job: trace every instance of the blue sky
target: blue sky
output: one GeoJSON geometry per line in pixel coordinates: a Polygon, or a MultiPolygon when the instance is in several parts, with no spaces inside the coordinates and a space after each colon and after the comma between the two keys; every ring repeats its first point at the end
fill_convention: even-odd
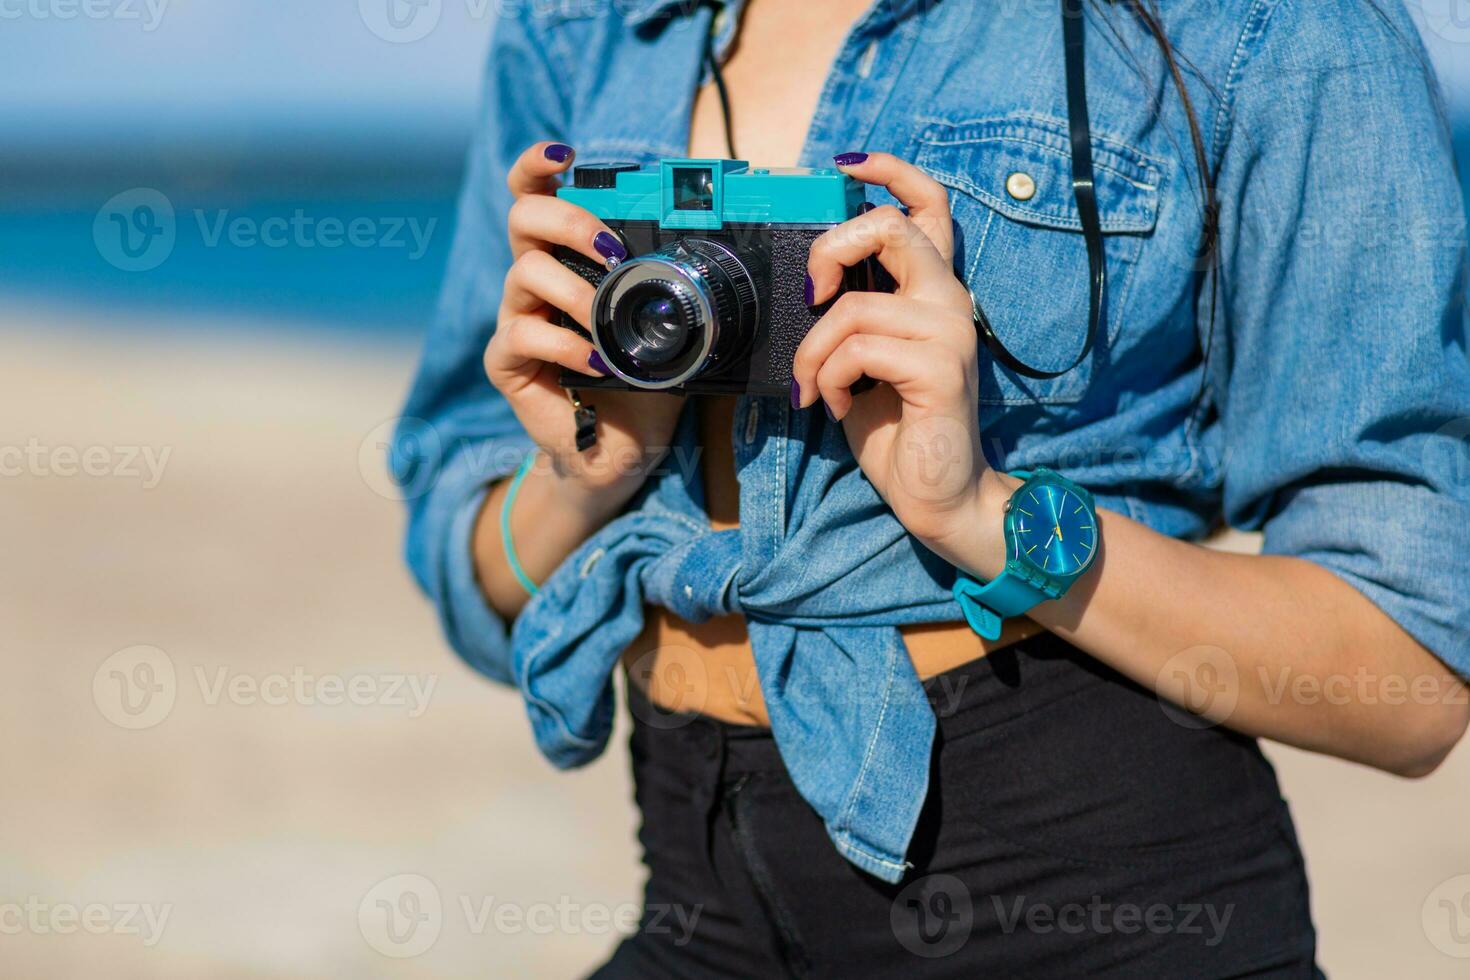
{"type": "Polygon", "coordinates": [[[469,127],[477,95],[477,82],[489,30],[486,0],[445,0],[436,30],[414,43],[390,43],[371,32],[357,0],[0,0],[0,121],[11,138],[51,140],[119,129],[145,133],[196,133],[262,118],[319,120],[324,124],[401,120],[457,128],[469,127]]]}
{"type": "MultiPolygon", "coordinates": [[[[229,128],[241,121],[340,127],[398,125],[463,131],[471,124],[493,0],[420,0],[435,27],[422,38],[402,43],[384,39],[386,0],[0,0],[0,123],[11,140],[73,142],[125,133],[176,138],[229,128]]],[[[1411,0],[1442,78],[1462,118],[1470,118],[1470,12],[1455,16],[1466,0],[1411,0]]]]}

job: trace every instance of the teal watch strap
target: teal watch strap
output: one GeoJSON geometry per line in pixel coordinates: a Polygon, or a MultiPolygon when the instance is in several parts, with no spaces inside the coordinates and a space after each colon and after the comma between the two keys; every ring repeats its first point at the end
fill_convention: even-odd
{"type": "Polygon", "coordinates": [[[960,570],[953,589],[953,594],[971,628],[982,637],[989,640],[999,640],[1004,619],[1023,614],[1039,603],[1052,597],[1017,576],[1005,572],[988,583],[982,583],[960,570]]]}
{"type": "MultiPolygon", "coordinates": [[[[991,581],[983,583],[962,570],[958,570],[952,593],[967,622],[976,633],[988,640],[999,639],[1005,619],[1024,614],[1041,602],[1057,598],[1066,592],[1081,570],[1068,575],[1047,575],[1041,570],[1028,571],[1023,568],[1012,522],[1015,518],[1009,502],[1006,509],[1005,542],[1009,558],[1014,559],[991,581]]],[[[1009,474],[1024,482],[1012,497],[1012,502],[1034,482],[1062,487],[1076,494],[1084,507],[1093,508],[1091,496],[1083,489],[1050,470],[1042,468],[1034,472],[1019,470],[1009,474]]],[[[1025,508],[1020,508],[1019,513],[1026,514],[1025,508]]]]}

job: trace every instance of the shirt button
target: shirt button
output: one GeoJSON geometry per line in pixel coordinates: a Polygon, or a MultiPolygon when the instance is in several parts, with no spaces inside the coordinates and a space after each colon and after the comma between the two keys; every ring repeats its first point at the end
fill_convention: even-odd
{"type": "Polygon", "coordinates": [[[1036,190],[1036,184],[1034,180],[1029,174],[1017,171],[1010,174],[1006,179],[1005,185],[1007,193],[1014,199],[1020,201],[1026,201],[1034,197],[1036,190]]]}

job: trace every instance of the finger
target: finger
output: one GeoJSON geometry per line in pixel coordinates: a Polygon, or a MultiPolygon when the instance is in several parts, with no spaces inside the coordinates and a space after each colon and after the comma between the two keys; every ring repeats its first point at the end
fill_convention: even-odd
{"type": "Polygon", "coordinates": [[[935,335],[930,325],[935,321],[921,305],[908,298],[889,294],[865,292],[851,292],[841,295],[828,311],[811,328],[799,346],[793,362],[793,377],[798,387],[793,394],[798,408],[805,408],[818,398],[817,372],[836,349],[849,337],[861,332],[903,339],[928,339],[935,335]]]}
{"type": "Polygon", "coordinates": [[[508,230],[513,255],[518,257],[534,249],[546,250],[548,246],[561,245],[572,249],[603,266],[611,260],[621,261],[627,257],[627,252],[620,239],[607,225],[586,209],[559,198],[540,195],[520,197],[511,207],[508,216],[508,230]]]}
{"type": "Polygon", "coordinates": [[[858,332],[844,340],[821,365],[816,376],[816,386],[832,418],[840,421],[852,406],[851,386],[864,376],[891,384],[907,403],[910,392],[943,367],[944,357],[936,357],[935,343],[858,332]]]}
{"type": "Polygon", "coordinates": [[[592,366],[595,350],[590,342],[573,331],[530,313],[511,317],[498,325],[485,353],[485,368],[490,381],[500,390],[513,393],[535,378],[544,364],[553,364],[584,374],[600,376],[606,373],[592,366]]]}
{"type": "MultiPolygon", "coordinates": [[[[560,368],[542,364],[540,371],[517,381],[518,387],[513,390],[514,400],[512,405],[517,417],[536,443],[555,460],[572,460],[585,459],[576,443],[578,425],[567,392],[559,383],[560,368]]],[[[598,418],[597,422],[600,433],[606,433],[613,420],[607,418],[598,418]]]]}
{"type": "Polygon", "coordinates": [[[575,157],[574,149],[566,144],[549,141],[542,141],[532,145],[522,152],[507,174],[507,186],[515,197],[533,194],[552,195],[560,185],[559,176],[570,168],[575,157]]]}
{"type": "Polygon", "coordinates": [[[948,264],[953,259],[953,227],[947,189],[917,166],[890,154],[874,152],[866,154],[842,154],[834,159],[842,171],[866,183],[884,187],[909,210],[909,215],[932,242],[948,264]]]}
{"type": "Polygon", "coordinates": [[[550,306],[569,315],[585,329],[591,329],[591,308],[596,289],[579,275],[563,265],[548,252],[531,250],[516,260],[506,278],[503,308],[513,315],[533,313],[545,306],[550,306]]]}
{"type": "Polygon", "coordinates": [[[876,257],[906,294],[938,296],[939,287],[954,278],[949,262],[942,257],[930,239],[900,210],[890,205],[877,208],[829,229],[814,241],[809,251],[808,272],[813,284],[812,300],[819,304],[834,295],[841,285],[844,268],[853,266],[870,257],[876,257]]]}

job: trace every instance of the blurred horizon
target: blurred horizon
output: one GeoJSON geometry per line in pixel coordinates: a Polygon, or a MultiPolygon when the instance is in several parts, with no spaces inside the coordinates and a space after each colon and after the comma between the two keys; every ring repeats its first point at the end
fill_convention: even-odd
{"type": "MultiPolygon", "coordinates": [[[[90,4],[31,0],[5,14],[0,53],[23,83],[0,88],[0,124],[10,137],[0,149],[0,248],[8,257],[0,277],[0,298],[23,303],[117,306],[143,312],[241,312],[279,318],[283,329],[349,329],[369,335],[413,335],[430,319],[453,232],[455,204],[475,117],[494,0],[432,1],[408,9],[411,30],[384,16],[391,0],[339,0],[322,6],[294,5],[284,0],[91,0],[90,4]],[[164,260],[143,270],[94,241],[94,223],[120,192],[156,190],[177,217],[164,260]]],[[[1450,107],[1463,183],[1470,149],[1470,34],[1435,0],[1413,0],[1450,107]]],[[[203,316],[199,328],[222,327],[203,316]]]]}

